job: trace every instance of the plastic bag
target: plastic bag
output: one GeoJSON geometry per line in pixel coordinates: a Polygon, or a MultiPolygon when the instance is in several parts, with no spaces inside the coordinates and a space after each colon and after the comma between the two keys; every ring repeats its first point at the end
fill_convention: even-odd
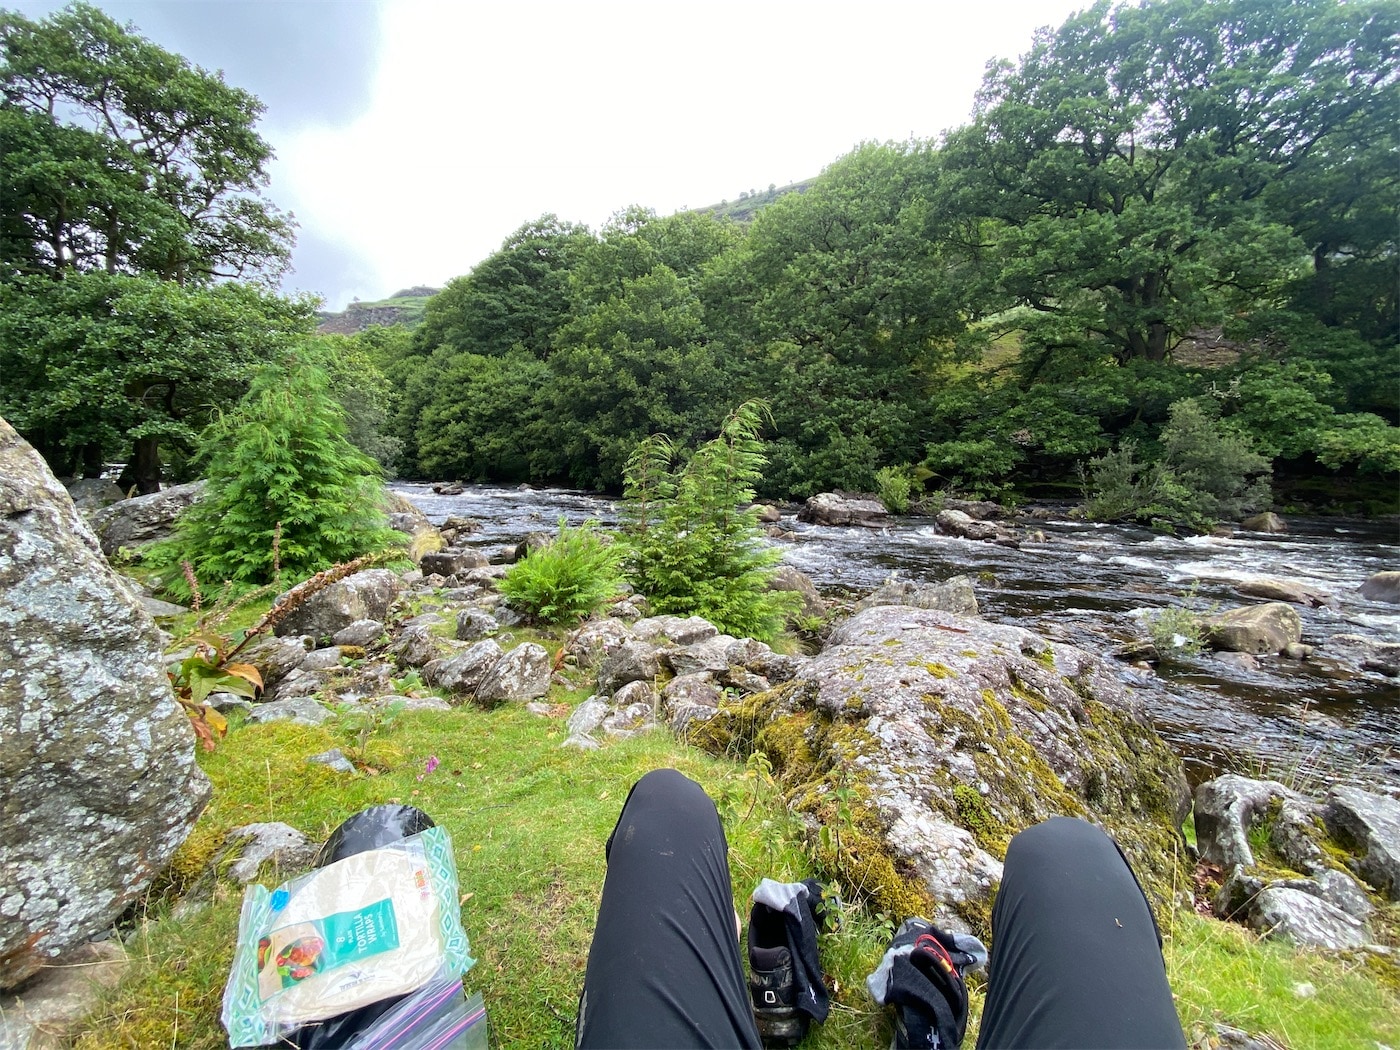
{"type": "Polygon", "coordinates": [[[464,999],[462,978],[445,969],[433,980],[400,1002],[343,1044],[346,1050],[488,1050],[486,1013],[480,992],[464,999]]]}
{"type": "Polygon", "coordinates": [[[222,1018],[232,1046],[256,1046],[274,1042],[302,1026],[389,998],[417,991],[445,971],[458,979],[474,963],[460,919],[457,877],[449,835],[436,827],[382,847],[358,853],[288,882],[271,892],[258,884],[245,892],[233,967],[225,989],[222,1018]]]}

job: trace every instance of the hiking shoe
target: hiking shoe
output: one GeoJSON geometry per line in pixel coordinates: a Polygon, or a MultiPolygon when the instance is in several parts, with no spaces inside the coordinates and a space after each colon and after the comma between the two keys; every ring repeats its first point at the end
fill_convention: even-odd
{"type": "Polygon", "coordinates": [[[810,1020],[808,1014],[796,1008],[796,989],[791,954],[787,947],[766,947],[753,943],[754,931],[751,925],[749,950],[750,974],[749,985],[758,1031],[765,1047],[794,1047],[806,1034],[810,1020]]]}

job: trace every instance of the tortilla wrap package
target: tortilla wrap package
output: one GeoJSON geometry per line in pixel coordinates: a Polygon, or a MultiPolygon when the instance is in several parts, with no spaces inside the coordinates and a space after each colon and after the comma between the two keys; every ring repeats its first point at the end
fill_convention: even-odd
{"type": "Polygon", "coordinates": [[[458,880],[450,839],[445,830],[435,827],[389,845],[350,856],[281,885],[274,892],[254,883],[245,890],[233,967],[225,989],[222,1018],[233,1048],[271,1044],[298,1028],[391,997],[412,993],[444,971],[459,976],[474,964],[460,919],[458,880]]]}

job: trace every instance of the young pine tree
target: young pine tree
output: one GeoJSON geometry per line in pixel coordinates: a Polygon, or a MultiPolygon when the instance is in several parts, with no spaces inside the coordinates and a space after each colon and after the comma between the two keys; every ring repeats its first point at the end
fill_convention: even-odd
{"type": "Polygon", "coordinates": [[[767,640],[779,633],[798,600],[791,594],[767,589],[781,552],[765,543],[751,502],[765,462],[758,436],[764,405],[751,401],[739,406],[724,423],[718,436],[695,451],[688,461],[676,468],[677,450],[664,435],[654,435],[641,442],[630,457],[625,472],[625,510],[630,546],[629,565],[633,581],[657,613],[702,616],[729,634],[767,640]]]}
{"type": "Polygon", "coordinates": [[[323,371],[293,358],[259,373],[245,396],[234,409],[218,416],[201,436],[199,457],[205,462],[209,488],[204,499],[189,509],[180,521],[171,554],[192,563],[199,578],[209,583],[231,581],[237,586],[272,583],[280,573],[292,578],[307,576],[326,567],[402,541],[402,535],[388,528],[378,465],[348,441],[343,409],[330,394],[323,371]]]}

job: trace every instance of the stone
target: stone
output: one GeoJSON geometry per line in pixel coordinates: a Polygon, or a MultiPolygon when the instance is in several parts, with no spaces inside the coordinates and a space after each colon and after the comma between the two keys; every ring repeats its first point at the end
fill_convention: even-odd
{"type": "Polygon", "coordinates": [[[962,510],[943,509],[934,519],[941,532],[967,539],[983,541],[997,541],[1011,537],[1010,533],[1003,527],[994,523],[974,519],[962,510]]]}
{"type": "Polygon", "coordinates": [[[306,656],[311,645],[311,638],[303,636],[293,636],[281,637],[265,635],[253,642],[239,654],[241,660],[257,668],[262,678],[265,688],[270,688],[299,667],[306,656]]]}
{"type": "Polygon", "coordinates": [[[882,527],[888,523],[889,513],[882,503],[877,500],[855,498],[832,492],[826,492],[809,497],[797,515],[799,521],[825,526],[849,526],[882,527]]]}
{"type": "Polygon", "coordinates": [[[564,645],[566,657],[572,657],[579,667],[592,667],[627,642],[635,639],[635,635],[627,625],[614,618],[586,622],[568,636],[564,645]]]}
{"type": "Polygon", "coordinates": [[[221,691],[209,694],[205,699],[204,703],[213,710],[225,715],[235,711],[245,715],[251,712],[254,706],[252,702],[236,694],[221,691]]]}
{"type": "Polygon", "coordinates": [[[775,524],[781,521],[781,512],[779,508],[775,506],[766,504],[755,504],[754,506],[757,510],[757,520],[763,524],[775,524]]]}
{"type": "Polygon", "coordinates": [[[714,753],[725,754],[741,739],[759,742],[783,776],[800,813],[819,814],[834,777],[854,790],[851,824],[864,830],[860,848],[863,877],[877,908],[924,914],[943,927],[964,930],[982,923],[1001,872],[1000,859],[1012,834],[1055,813],[1090,818],[1115,837],[1154,901],[1166,904],[1181,877],[1179,823],[1187,811],[1189,792],[1180,760],[1152,729],[1140,698],[1120,682],[1117,673],[1091,654],[1020,628],[934,610],[879,605],[856,614],[833,629],[824,652],[804,662],[796,678],[763,694],[723,701],[707,722],[685,727],[689,741],[714,753]]]}
{"type": "Polygon", "coordinates": [[[385,633],[385,624],[377,619],[361,619],[353,622],[331,636],[334,646],[355,646],[363,648],[378,642],[385,633]]]}
{"type": "Polygon", "coordinates": [[[194,761],[195,735],[169,686],[156,625],[103,559],[98,542],[42,459],[4,420],[0,420],[0,990],[19,983],[47,962],[108,928],[148,887],[169,862],[210,796],[209,782],[194,761]]]}
{"type": "Polygon", "coordinates": [[[458,695],[469,695],[474,693],[488,673],[505,654],[499,643],[490,638],[474,644],[460,654],[449,658],[434,660],[423,666],[422,677],[429,685],[438,686],[458,695]]]}
{"type": "Polygon", "coordinates": [[[264,822],[237,827],[228,833],[223,849],[214,864],[214,869],[241,886],[246,886],[257,880],[264,865],[274,864],[273,882],[279,882],[312,866],[320,845],[312,842],[297,830],[282,822],[264,822]]]}
{"type": "Polygon", "coordinates": [[[661,707],[669,726],[676,732],[683,732],[694,720],[706,720],[713,715],[724,695],[711,678],[704,674],[692,674],[675,677],[664,686],[661,692],[661,707]]]}
{"type": "Polygon", "coordinates": [[[319,725],[335,717],[334,713],[310,696],[296,696],[254,706],[247,719],[249,724],[259,724],[277,721],[291,721],[297,724],[308,725],[319,725]]]}
{"type": "Polygon", "coordinates": [[[1368,600],[1395,604],[1400,602],[1400,571],[1384,571],[1373,574],[1359,588],[1360,595],[1368,600]]]}
{"type": "Polygon", "coordinates": [[[1254,1034],[1226,1024],[1217,1022],[1213,1025],[1216,1037],[1214,1042],[1203,1044],[1222,1050],[1288,1050],[1283,1045],[1267,1034],[1254,1034]]]}
{"type": "Polygon", "coordinates": [[[569,738],[586,737],[593,733],[601,724],[609,709],[607,702],[596,694],[578,705],[571,714],[566,724],[569,738]]]}
{"type": "Polygon", "coordinates": [[[1352,634],[1338,634],[1329,637],[1319,651],[1329,658],[1339,661],[1350,669],[1360,672],[1371,671],[1390,677],[1400,677],[1400,642],[1387,642],[1365,636],[1352,634]]]}
{"type": "Polygon", "coordinates": [[[1266,601],[1278,601],[1310,607],[1336,607],[1337,601],[1330,594],[1310,588],[1296,581],[1259,577],[1251,577],[1236,583],[1236,589],[1241,595],[1262,599],[1266,601]]]}
{"type": "Polygon", "coordinates": [[[941,509],[946,509],[960,512],[976,520],[983,521],[1004,518],[1007,514],[1006,508],[992,501],[967,500],[952,498],[948,498],[943,501],[941,509]]]}
{"type": "Polygon", "coordinates": [[[619,708],[635,706],[641,704],[653,709],[657,708],[659,701],[659,696],[653,683],[646,681],[637,681],[628,684],[619,689],[613,696],[613,704],[619,708]]]}
{"type": "Polygon", "coordinates": [[[636,640],[626,642],[604,658],[598,670],[598,689],[609,696],[626,683],[640,680],[652,681],[660,671],[660,664],[656,648],[647,642],[636,640]]]}
{"type": "Polygon", "coordinates": [[[1240,528],[1247,531],[1267,533],[1283,533],[1289,531],[1286,522],[1278,515],[1271,511],[1257,514],[1247,517],[1240,523],[1240,528]]]}
{"type": "Polygon", "coordinates": [[[465,641],[475,641],[497,632],[501,626],[494,616],[482,609],[476,608],[469,608],[458,613],[455,628],[455,639],[465,641]]]}
{"type": "Polygon", "coordinates": [[[450,577],[469,570],[482,567],[488,564],[486,557],[479,551],[468,549],[454,549],[425,553],[420,562],[421,570],[426,575],[438,574],[444,577],[450,577]]]}
{"type": "Polygon", "coordinates": [[[827,614],[827,604],[821,597],[813,581],[804,573],[790,565],[780,565],[768,583],[769,589],[797,594],[801,600],[800,614],[807,617],[822,618],[827,614]]]}
{"type": "MultiPolygon", "coordinates": [[[[394,573],[385,569],[368,569],[353,574],[335,582],[314,594],[277,623],[275,630],[278,636],[309,635],[317,639],[328,638],[358,620],[371,619],[387,622],[390,606],[404,588],[402,580],[394,573]]],[[[278,598],[279,603],[286,598],[285,594],[278,598]]]]}
{"type": "Polygon", "coordinates": [[[439,658],[441,646],[440,642],[427,625],[420,624],[404,628],[389,648],[389,652],[401,667],[410,668],[422,667],[439,658]]]}
{"type": "Polygon", "coordinates": [[[103,992],[116,988],[130,963],[128,954],[117,940],[105,940],[83,944],[43,967],[14,994],[0,996],[0,1048],[7,1050],[52,1050],[71,1045],[82,1020],[97,1007],[103,992]]]}
{"type": "Polygon", "coordinates": [[[336,772],[344,774],[352,774],[356,772],[355,768],[346,757],[340,748],[336,748],[311,756],[307,761],[326,766],[336,772]]]}
{"type": "Polygon", "coordinates": [[[512,649],[493,665],[475,689],[473,696],[475,702],[488,708],[510,701],[529,701],[545,696],[549,688],[552,671],[552,662],[549,652],[542,646],[532,642],[525,642],[512,649]]]}
{"type": "Polygon", "coordinates": [[[651,705],[639,703],[624,705],[617,705],[604,719],[600,727],[608,736],[625,738],[656,727],[655,710],[651,705]]]}
{"type": "Polygon", "coordinates": [[[341,667],[344,656],[344,650],[339,646],[331,646],[307,653],[297,669],[305,672],[326,671],[333,670],[341,667]]]}
{"type": "Polygon", "coordinates": [[[1214,648],[1257,655],[1276,655],[1282,653],[1289,644],[1301,642],[1302,624],[1299,615],[1290,605],[1280,602],[1234,609],[1208,621],[1204,626],[1208,642],[1214,648]]]}
{"type": "Polygon", "coordinates": [[[730,649],[736,639],[726,635],[717,635],[694,644],[666,651],[663,655],[664,662],[669,665],[676,676],[703,674],[715,677],[728,672],[731,664],[730,649]]]}
{"type": "Polygon", "coordinates": [[[1357,788],[1335,787],[1329,792],[1323,808],[1323,819],[1330,833],[1341,842],[1359,854],[1355,871],[1373,887],[1391,900],[1400,900],[1400,801],[1357,788]]]}
{"type": "Polygon", "coordinates": [[[206,487],[203,480],[166,488],[158,492],[121,500],[91,514],[92,529],[101,544],[101,552],[111,558],[123,548],[136,548],[172,536],[178,515],[202,498],[206,487]]]}
{"type": "Polygon", "coordinates": [[[708,621],[698,616],[682,617],[664,615],[638,620],[632,626],[632,632],[638,639],[647,640],[664,639],[682,647],[714,637],[720,633],[718,629],[708,621]]]}
{"type": "Polygon", "coordinates": [[[1227,871],[1235,866],[1251,867],[1257,862],[1248,841],[1249,828],[1274,805],[1297,796],[1277,781],[1257,780],[1234,774],[1228,774],[1199,785],[1196,790],[1193,811],[1197,845],[1202,860],[1217,864],[1227,871]]]}
{"type": "Polygon", "coordinates": [[[1300,889],[1282,886],[1267,886],[1255,896],[1247,914],[1247,924],[1266,938],[1285,938],[1297,945],[1336,951],[1358,948],[1368,941],[1369,933],[1364,923],[1324,900],[1300,889]]]}
{"type": "Polygon", "coordinates": [[[971,577],[959,575],[938,583],[920,583],[893,581],[885,584],[856,604],[853,613],[877,606],[894,605],[940,610],[965,616],[979,616],[980,612],[971,577]]]}
{"type": "Polygon", "coordinates": [[[92,478],[78,478],[63,482],[75,506],[81,514],[87,515],[120,501],[126,497],[123,491],[112,479],[92,478]]]}
{"type": "Polygon", "coordinates": [[[391,528],[410,537],[409,554],[417,560],[421,559],[422,554],[439,549],[444,545],[442,535],[423,512],[405,495],[390,489],[385,489],[385,500],[391,528]]]}

